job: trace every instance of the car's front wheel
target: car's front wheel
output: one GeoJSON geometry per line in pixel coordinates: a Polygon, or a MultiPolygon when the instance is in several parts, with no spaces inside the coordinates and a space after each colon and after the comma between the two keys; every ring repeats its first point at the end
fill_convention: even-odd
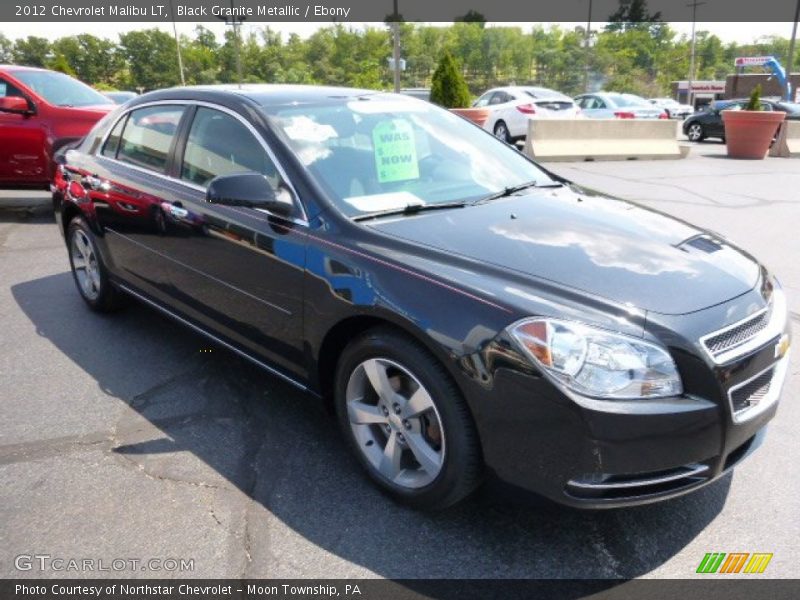
{"type": "Polygon", "coordinates": [[[342,354],[337,369],[335,397],[338,418],[345,436],[372,480],[397,500],[418,508],[439,509],[456,503],[473,491],[480,481],[481,461],[478,439],[470,413],[460,392],[444,368],[430,352],[414,340],[389,328],[375,328],[351,343],[342,354]]]}
{"type": "Polygon", "coordinates": [[[705,137],[705,133],[701,124],[696,122],[690,124],[687,129],[686,133],[689,140],[693,142],[698,142],[702,141],[705,137]]]}
{"type": "Polygon", "coordinates": [[[86,303],[94,310],[101,312],[107,312],[115,310],[122,306],[123,300],[121,293],[112,286],[109,280],[107,269],[102,261],[93,232],[84,219],[79,216],[70,221],[67,231],[67,246],[72,273],[79,292],[86,303]]]}

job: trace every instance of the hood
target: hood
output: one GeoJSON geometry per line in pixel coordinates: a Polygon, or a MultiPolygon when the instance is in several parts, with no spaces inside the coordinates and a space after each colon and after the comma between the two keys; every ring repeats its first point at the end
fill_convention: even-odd
{"type": "Polygon", "coordinates": [[[110,112],[118,107],[118,105],[112,103],[107,105],[103,104],[77,107],[65,106],[56,107],[60,110],[68,112],[72,117],[83,118],[83,117],[98,120],[110,112]]]}
{"type": "Polygon", "coordinates": [[[392,236],[531,276],[541,278],[619,303],[665,314],[681,314],[695,311],[723,302],[746,292],[756,285],[760,272],[759,265],[751,256],[713,235],[670,217],[626,201],[595,195],[579,188],[562,187],[493,201],[481,205],[369,222],[371,228],[392,236]]]}

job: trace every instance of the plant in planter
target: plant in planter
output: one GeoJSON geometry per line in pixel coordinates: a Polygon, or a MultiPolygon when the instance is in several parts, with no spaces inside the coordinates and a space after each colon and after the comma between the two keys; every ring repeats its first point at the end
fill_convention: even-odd
{"type": "Polygon", "coordinates": [[[754,88],[749,101],[742,110],[725,110],[721,112],[724,124],[728,156],[733,158],[754,159],[764,159],[780,125],[785,117],[785,113],[780,111],[764,111],[761,102],[761,88],[760,84],[754,88]]]}
{"type": "Polygon", "coordinates": [[[457,63],[452,54],[446,51],[443,55],[432,77],[430,101],[448,109],[457,114],[472,121],[482,127],[489,115],[489,110],[484,108],[468,108],[470,103],[470,95],[468,87],[457,63]]]}

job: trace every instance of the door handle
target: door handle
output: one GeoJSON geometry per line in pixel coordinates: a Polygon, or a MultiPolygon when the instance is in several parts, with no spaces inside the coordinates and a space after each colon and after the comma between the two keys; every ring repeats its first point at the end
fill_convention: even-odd
{"type": "Polygon", "coordinates": [[[95,175],[87,175],[82,178],[82,184],[94,190],[103,192],[107,192],[110,190],[111,186],[109,182],[105,180],[99,178],[95,175]]]}

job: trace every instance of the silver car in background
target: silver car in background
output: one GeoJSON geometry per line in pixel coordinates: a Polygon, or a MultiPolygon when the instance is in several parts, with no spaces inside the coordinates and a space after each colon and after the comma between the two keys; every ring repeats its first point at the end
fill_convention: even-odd
{"type": "Polygon", "coordinates": [[[695,112],[692,106],[680,103],[674,99],[670,98],[652,98],[648,100],[651,104],[664,110],[667,114],[669,118],[684,119],[695,112]]]}
{"type": "Polygon", "coordinates": [[[611,92],[599,92],[580,95],[575,98],[575,102],[581,109],[584,115],[589,118],[606,119],[651,119],[668,118],[667,113],[662,109],[651,104],[646,100],[636,95],[611,92]]]}

